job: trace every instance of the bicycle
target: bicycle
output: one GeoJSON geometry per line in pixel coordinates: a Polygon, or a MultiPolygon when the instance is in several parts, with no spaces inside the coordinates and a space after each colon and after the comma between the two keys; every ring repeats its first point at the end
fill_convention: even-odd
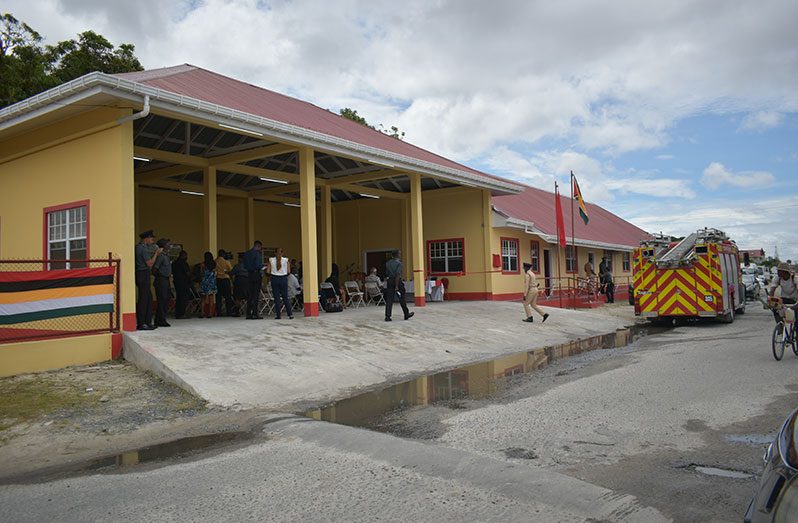
{"type": "Polygon", "coordinates": [[[798,343],[796,343],[795,320],[795,313],[792,307],[786,307],[780,298],[770,298],[768,302],[770,307],[778,312],[781,320],[777,322],[774,328],[772,336],[772,350],[774,358],[778,361],[782,359],[784,352],[785,345],[790,345],[794,354],[798,357],[798,343]]]}

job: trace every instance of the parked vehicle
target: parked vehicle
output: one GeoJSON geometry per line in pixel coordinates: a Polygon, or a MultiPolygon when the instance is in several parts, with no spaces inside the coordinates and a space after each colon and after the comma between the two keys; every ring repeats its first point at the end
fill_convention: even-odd
{"type": "Polygon", "coordinates": [[[748,273],[744,272],[742,275],[742,282],[745,288],[745,300],[754,300],[758,298],[761,292],[762,287],[756,275],[749,272],[748,273]]]}
{"type": "Polygon", "coordinates": [[[737,246],[720,230],[704,228],[686,237],[676,244],[670,243],[659,237],[641,243],[641,247],[634,251],[633,279],[635,302],[635,314],[653,321],[664,319],[705,317],[718,319],[730,323],[734,320],[735,313],[741,314],[745,312],[745,299],[746,291],[741,279],[741,272],[737,246]]]}
{"type": "Polygon", "coordinates": [[[757,490],[750,504],[744,517],[745,523],[776,522],[791,522],[798,521],[798,451],[798,443],[796,439],[798,428],[798,409],[795,409],[787,418],[775,439],[768,447],[763,458],[764,470],[757,490]]]}

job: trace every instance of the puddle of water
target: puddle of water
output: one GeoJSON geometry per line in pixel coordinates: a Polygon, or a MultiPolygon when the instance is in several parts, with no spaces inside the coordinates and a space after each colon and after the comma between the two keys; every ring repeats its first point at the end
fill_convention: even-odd
{"type": "Polygon", "coordinates": [[[736,479],[747,479],[753,477],[752,474],[720,468],[700,466],[693,466],[694,470],[703,474],[713,476],[736,479]]]}
{"type": "Polygon", "coordinates": [[[726,435],[725,440],[731,443],[744,444],[754,446],[766,446],[773,442],[775,438],[775,435],[759,434],[747,434],[743,435],[726,435]]]}
{"type": "MultiPolygon", "coordinates": [[[[409,407],[435,404],[455,409],[464,407],[457,401],[465,398],[480,399],[493,395],[504,380],[513,376],[533,372],[548,365],[551,361],[598,349],[622,347],[632,342],[637,335],[654,334],[667,331],[667,327],[639,323],[625,332],[611,333],[569,343],[503,356],[495,359],[421,377],[377,391],[362,394],[298,414],[319,420],[380,430],[378,423],[387,413],[409,407]]],[[[565,369],[556,375],[563,375],[571,372],[565,369]]]]}
{"type": "Polygon", "coordinates": [[[115,455],[105,456],[94,460],[47,469],[19,476],[0,479],[0,485],[41,482],[89,473],[106,472],[126,472],[140,464],[184,458],[202,451],[207,451],[224,445],[247,441],[255,437],[254,433],[240,432],[225,432],[184,438],[156,445],[128,451],[115,455]]]}

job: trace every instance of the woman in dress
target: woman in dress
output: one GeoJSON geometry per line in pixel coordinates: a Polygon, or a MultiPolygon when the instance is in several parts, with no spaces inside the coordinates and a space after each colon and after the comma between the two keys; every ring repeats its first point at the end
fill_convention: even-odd
{"type": "Polygon", "coordinates": [[[202,278],[200,284],[200,293],[202,297],[202,317],[210,318],[215,316],[215,296],[217,292],[216,275],[216,264],[211,252],[204,252],[204,260],[202,264],[202,278]]]}
{"type": "Polygon", "coordinates": [[[533,322],[532,309],[542,316],[542,320],[544,323],[550,314],[544,313],[537,304],[537,299],[539,292],[539,285],[536,274],[532,270],[532,265],[528,263],[524,263],[525,277],[524,284],[523,303],[526,315],[525,322],[533,322]]]}

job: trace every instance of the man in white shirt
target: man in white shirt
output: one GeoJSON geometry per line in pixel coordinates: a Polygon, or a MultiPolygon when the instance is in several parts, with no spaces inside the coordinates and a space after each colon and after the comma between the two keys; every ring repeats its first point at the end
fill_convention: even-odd
{"type": "Polygon", "coordinates": [[[379,277],[377,273],[377,268],[372,267],[369,274],[365,278],[365,282],[373,282],[377,284],[380,289],[384,288],[384,283],[379,277]]]}
{"type": "MultiPolygon", "coordinates": [[[[792,272],[791,266],[786,263],[780,263],[777,272],[777,276],[773,281],[769,295],[773,297],[778,289],[779,295],[785,305],[798,303],[798,283],[795,276],[792,272]]],[[[776,322],[781,321],[778,311],[774,310],[773,312],[776,322]]],[[[796,309],[795,305],[792,309],[796,309]]]]}
{"type": "Polygon", "coordinates": [[[291,299],[297,297],[301,303],[303,301],[302,288],[297,277],[294,273],[289,273],[287,277],[288,297],[291,299]]]}
{"type": "Polygon", "coordinates": [[[281,313],[284,306],[288,315],[289,319],[293,319],[293,313],[291,303],[288,297],[288,288],[289,260],[283,256],[282,248],[278,246],[274,257],[270,257],[267,269],[271,277],[271,282],[273,294],[275,302],[275,315],[276,319],[281,319],[281,313]]]}

